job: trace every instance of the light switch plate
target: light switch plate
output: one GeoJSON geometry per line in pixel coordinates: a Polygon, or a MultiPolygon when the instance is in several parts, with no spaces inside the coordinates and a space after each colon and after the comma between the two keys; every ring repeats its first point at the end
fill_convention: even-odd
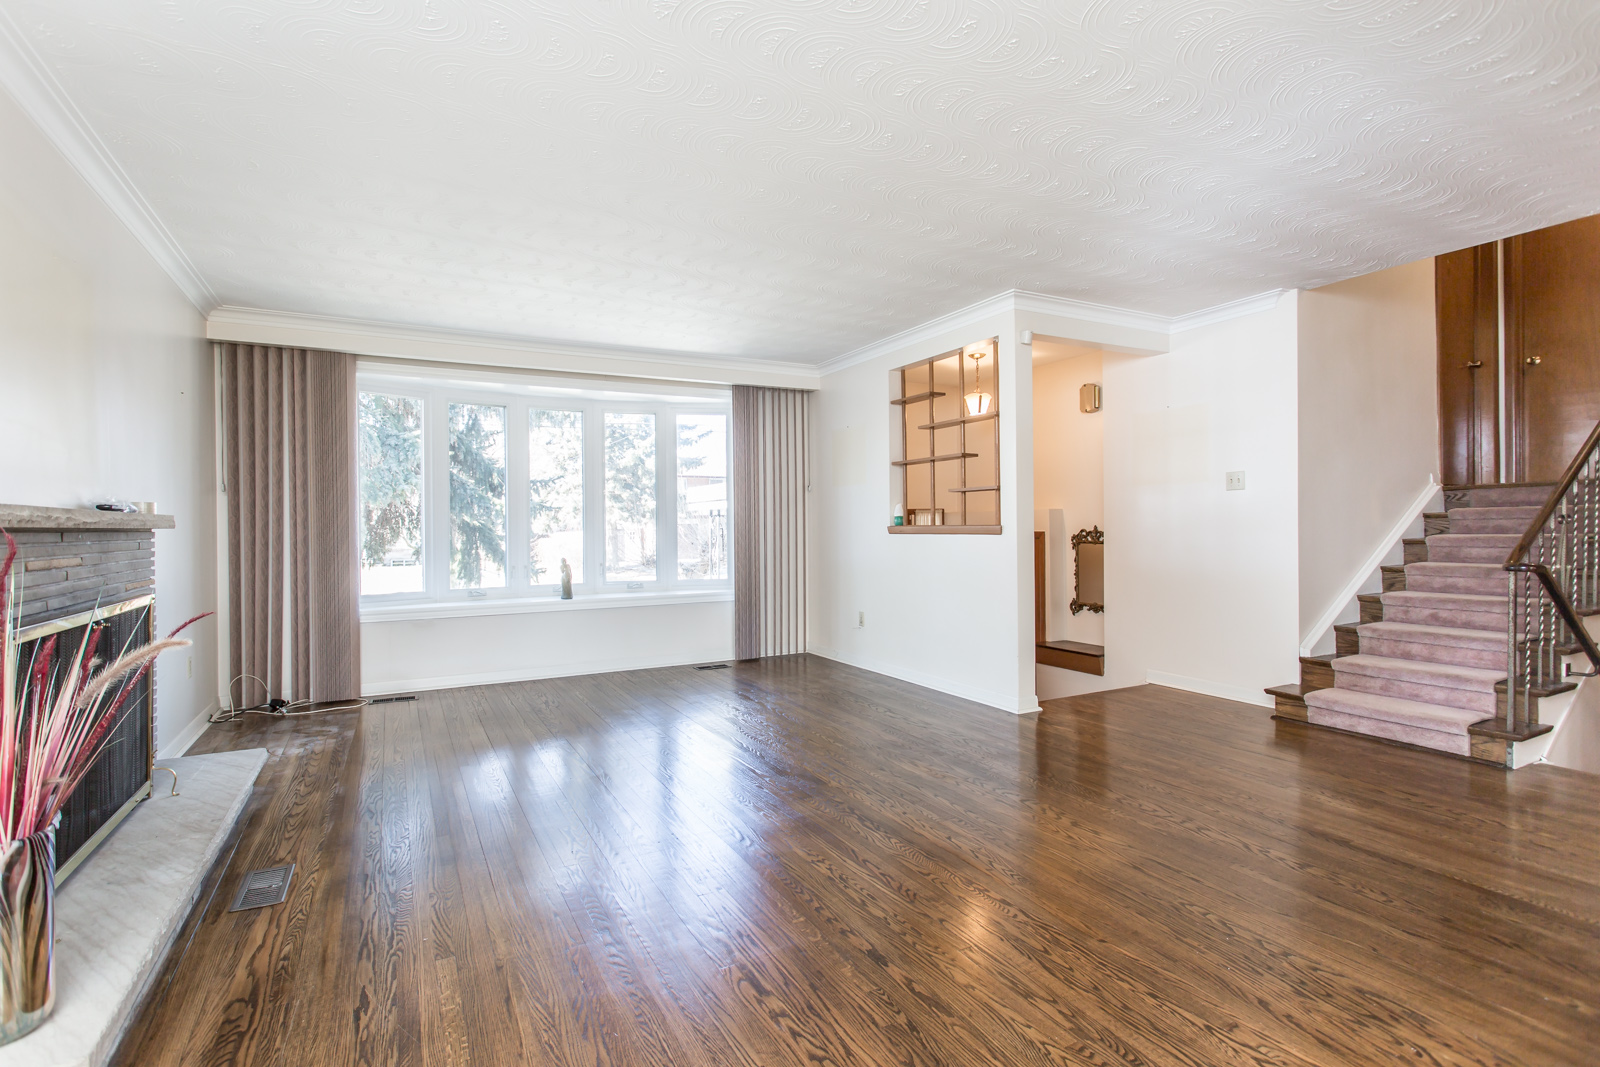
{"type": "Polygon", "coordinates": [[[1244,471],[1231,471],[1226,473],[1226,491],[1244,490],[1246,485],[1244,471]]]}

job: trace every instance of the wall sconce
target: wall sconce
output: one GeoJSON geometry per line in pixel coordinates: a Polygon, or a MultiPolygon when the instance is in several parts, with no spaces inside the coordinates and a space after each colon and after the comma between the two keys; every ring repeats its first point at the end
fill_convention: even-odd
{"type": "Polygon", "coordinates": [[[1080,412],[1085,413],[1097,413],[1101,408],[1101,386],[1096,383],[1086,383],[1080,389],[1080,412]]]}

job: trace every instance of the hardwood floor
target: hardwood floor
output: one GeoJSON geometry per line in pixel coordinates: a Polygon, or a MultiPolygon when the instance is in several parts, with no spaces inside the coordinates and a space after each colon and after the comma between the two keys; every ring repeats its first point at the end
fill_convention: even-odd
{"type": "Polygon", "coordinates": [[[1049,703],[1041,715],[1020,718],[804,655],[704,672],[681,668],[455,690],[354,712],[211,727],[195,751],[264,745],[272,752],[214,896],[192,919],[119,1054],[121,1065],[785,1065],[1594,1063],[1600,1027],[1600,779],[1545,767],[1506,772],[1271,720],[1267,710],[1150,686],[1049,703]],[[292,860],[299,864],[287,903],[241,914],[224,910],[244,870],[292,860]]]}

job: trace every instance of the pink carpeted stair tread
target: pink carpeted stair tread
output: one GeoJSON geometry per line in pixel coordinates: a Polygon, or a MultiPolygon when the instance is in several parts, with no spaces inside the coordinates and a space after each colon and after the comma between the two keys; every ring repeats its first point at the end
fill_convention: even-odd
{"type": "Polygon", "coordinates": [[[1449,532],[1455,534],[1492,533],[1521,535],[1535,519],[1540,509],[1536,507],[1483,507],[1452,509],[1448,512],[1449,532]]]}
{"type": "Polygon", "coordinates": [[[1478,712],[1369,693],[1336,688],[1317,690],[1304,694],[1307,707],[1395,723],[1413,728],[1465,735],[1469,725],[1484,718],[1478,712]]]}
{"type": "Polygon", "coordinates": [[[1507,623],[1507,597],[1441,592],[1407,590],[1382,593],[1385,621],[1473,629],[1492,629],[1504,633],[1507,623]]]}
{"type": "Polygon", "coordinates": [[[1518,542],[1520,534],[1460,534],[1448,533],[1432,535],[1426,538],[1429,561],[1475,563],[1502,563],[1518,542]]]}
{"type": "Polygon", "coordinates": [[[1337,658],[1332,663],[1338,688],[1457,708],[1470,711],[1479,718],[1490,718],[1499,708],[1495,685],[1505,677],[1505,672],[1423,661],[1361,654],[1337,658]]]}
{"type": "Polygon", "coordinates": [[[1504,671],[1506,662],[1506,639],[1504,633],[1490,630],[1383,621],[1358,625],[1357,629],[1361,654],[1453,664],[1461,666],[1504,671]]]}
{"type": "Polygon", "coordinates": [[[1429,561],[1405,565],[1407,591],[1458,593],[1505,596],[1508,586],[1507,575],[1502,566],[1503,560],[1496,563],[1450,563],[1429,561]]]}
{"type": "Polygon", "coordinates": [[[1528,486],[1486,486],[1474,488],[1466,492],[1469,506],[1475,508],[1519,507],[1542,507],[1552,493],[1553,485],[1532,485],[1528,486]]]}
{"type": "Polygon", "coordinates": [[[1312,724],[1409,744],[1464,757],[1471,756],[1471,742],[1468,734],[1423,728],[1346,712],[1307,706],[1307,718],[1312,724]]]}
{"type": "Polygon", "coordinates": [[[1505,672],[1423,661],[1360,654],[1336,658],[1331,662],[1336,674],[1344,672],[1372,677],[1393,679],[1458,689],[1494,692],[1496,685],[1507,677],[1505,672]]]}

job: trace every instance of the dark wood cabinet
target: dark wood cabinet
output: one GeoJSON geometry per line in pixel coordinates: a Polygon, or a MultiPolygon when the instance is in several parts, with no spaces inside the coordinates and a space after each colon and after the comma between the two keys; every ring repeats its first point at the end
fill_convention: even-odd
{"type": "Polygon", "coordinates": [[[1498,481],[1543,483],[1557,480],[1600,417],[1600,215],[1435,257],[1442,479],[1448,484],[1484,484],[1498,481]]]}

